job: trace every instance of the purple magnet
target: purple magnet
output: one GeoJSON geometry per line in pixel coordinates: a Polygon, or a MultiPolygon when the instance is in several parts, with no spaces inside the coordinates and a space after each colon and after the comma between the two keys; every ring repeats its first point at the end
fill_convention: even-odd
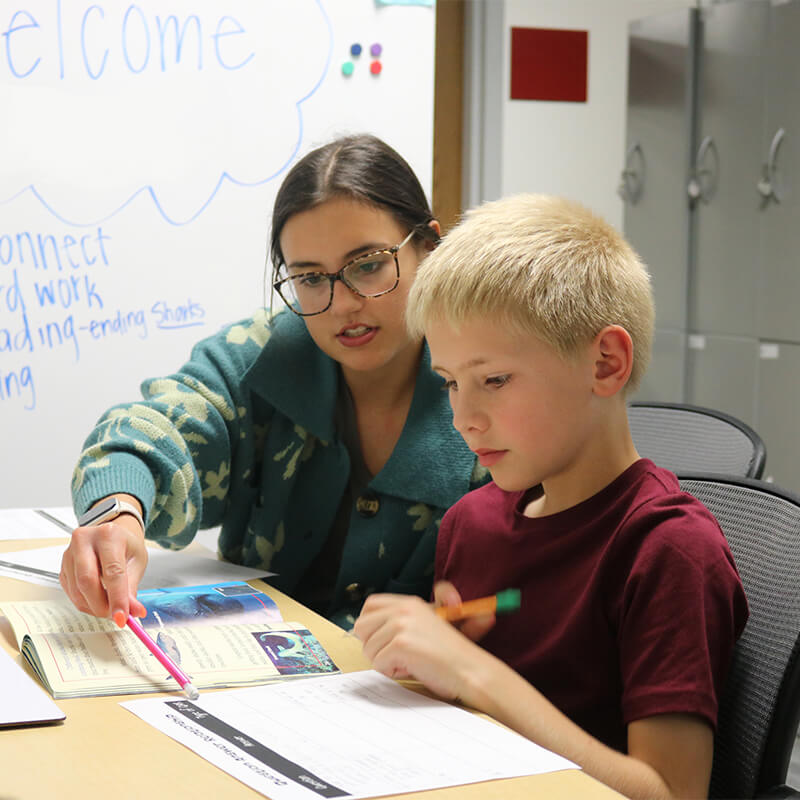
{"type": "Polygon", "coordinates": [[[380,56],[382,52],[382,47],[379,43],[375,43],[371,45],[370,50],[371,55],[376,58],[380,56]]]}

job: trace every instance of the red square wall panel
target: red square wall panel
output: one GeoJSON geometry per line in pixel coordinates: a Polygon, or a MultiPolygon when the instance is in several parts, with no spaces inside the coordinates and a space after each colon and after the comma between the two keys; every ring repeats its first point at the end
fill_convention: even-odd
{"type": "Polygon", "coordinates": [[[580,102],[587,102],[588,31],[553,29],[511,27],[511,99],[580,102]]]}

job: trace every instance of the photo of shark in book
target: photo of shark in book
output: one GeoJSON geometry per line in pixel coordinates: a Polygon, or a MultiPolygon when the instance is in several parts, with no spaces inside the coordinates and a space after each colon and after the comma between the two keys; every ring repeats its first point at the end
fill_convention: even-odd
{"type": "Polygon", "coordinates": [[[253,636],[269,657],[280,674],[285,675],[317,674],[337,670],[329,656],[307,629],[298,629],[294,631],[251,632],[253,636]]]}

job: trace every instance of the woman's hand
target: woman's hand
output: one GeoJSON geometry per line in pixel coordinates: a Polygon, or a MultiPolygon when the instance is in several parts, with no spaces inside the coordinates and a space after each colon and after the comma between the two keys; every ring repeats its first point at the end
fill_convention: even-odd
{"type": "Polygon", "coordinates": [[[472,702],[471,677],[481,662],[490,656],[452,625],[436,615],[432,606],[417,597],[404,595],[376,594],[368,598],[354,627],[354,633],[363,643],[364,653],[372,662],[377,670],[390,677],[397,678],[414,677],[439,696],[449,700],[459,699],[468,703],[472,702]]]}
{"type": "MultiPolygon", "coordinates": [[[[123,627],[129,615],[144,617],[147,609],[136,599],[137,588],[146,567],[148,558],[143,529],[131,514],[122,514],[112,521],[93,526],[79,527],[73,531],[71,541],[62,559],[60,582],[66,593],[78,610],[100,617],[112,617],[119,627],[123,627]]],[[[136,499],[126,495],[119,495],[130,502],[136,499]]]]}

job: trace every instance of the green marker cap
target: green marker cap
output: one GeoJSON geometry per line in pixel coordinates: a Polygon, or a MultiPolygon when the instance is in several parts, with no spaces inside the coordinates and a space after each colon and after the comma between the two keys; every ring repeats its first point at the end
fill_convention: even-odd
{"type": "Polygon", "coordinates": [[[496,598],[496,613],[508,613],[516,611],[520,608],[521,600],[521,595],[520,590],[511,588],[497,593],[496,598]]]}

